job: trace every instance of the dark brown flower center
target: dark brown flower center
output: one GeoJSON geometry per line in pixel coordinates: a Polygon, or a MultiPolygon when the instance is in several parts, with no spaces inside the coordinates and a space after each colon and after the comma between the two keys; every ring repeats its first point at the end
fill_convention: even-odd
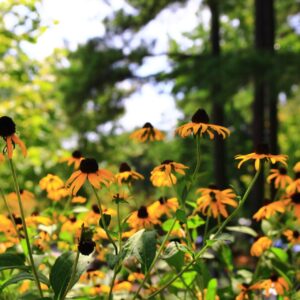
{"type": "Polygon", "coordinates": [[[161,165],[166,164],[170,164],[174,162],[173,160],[166,160],[162,162],[161,165]]]}
{"type": "Polygon", "coordinates": [[[197,123],[205,123],[205,124],[209,123],[209,118],[205,110],[203,109],[198,109],[194,115],[192,117],[192,122],[197,123]]]}
{"type": "Polygon", "coordinates": [[[161,197],[158,199],[161,205],[165,204],[167,202],[167,198],[165,197],[161,197]]]}
{"type": "Polygon", "coordinates": [[[263,202],[263,206],[264,206],[268,205],[273,202],[269,199],[267,198],[265,198],[263,202]]]}
{"type": "Polygon", "coordinates": [[[145,219],[148,217],[148,212],[146,207],[145,206],[141,206],[138,211],[137,214],[138,218],[145,219]]]}
{"type": "Polygon", "coordinates": [[[270,154],[268,145],[264,143],[260,143],[262,144],[258,144],[255,149],[255,153],[258,154],[270,154]]]}
{"type": "Polygon", "coordinates": [[[299,204],[300,202],[300,193],[294,193],[291,197],[293,203],[299,204]]]}
{"type": "Polygon", "coordinates": [[[294,232],[293,230],[293,236],[296,240],[300,235],[300,233],[299,232],[295,230],[294,232]]]}
{"type": "Polygon", "coordinates": [[[100,214],[100,210],[98,206],[99,205],[94,204],[93,206],[92,204],[92,209],[94,213],[99,214],[100,214]]]}
{"type": "Polygon", "coordinates": [[[86,256],[92,253],[93,252],[96,245],[94,241],[90,240],[83,240],[85,241],[80,241],[78,247],[79,252],[83,255],[87,255],[86,256]]]}
{"type": "Polygon", "coordinates": [[[2,117],[0,117],[0,137],[1,135],[4,139],[5,138],[12,135],[16,132],[16,126],[14,122],[10,117],[4,116],[2,117]]]}
{"type": "Polygon", "coordinates": [[[217,201],[215,192],[211,191],[209,194],[211,198],[212,201],[216,202],[217,201]]]}
{"type": "Polygon", "coordinates": [[[69,218],[69,219],[71,223],[75,223],[77,219],[75,218],[77,217],[73,216],[69,218]]]}
{"type": "Polygon", "coordinates": [[[278,279],[279,278],[277,274],[273,274],[270,278],[272,282],[276,282],[278,279]]]}
{"type": "Polygon", "coordinates": [[[143,127],[144,128],[149,128],[153,129],[153,127],[151,123],[147,122],[146,122],[143,127]]]}
{"type": "Polygon", "coordinates": [[[286,175],[287,173],[287,169],[283,167],[281,167],[278,169],[280,174],[282,175],[286,175]]]}
{"type": "Polygon", "coordinates": [[[246,289],[248,289],[250,286],[250,284],[244,283],[242,283],[242,286],[246,289]]]}
{"type": "Polygon", "coordinates": [[[121,164],[119,168],[119,172],[121,173],[122,172],[126,172],[131,171],[131,169],[129,165],[125,162],[121,163],[121,164]]]}
{"type": "Polygon", "coordinates": [[[81,172],[86,173],[95,173],[97,172],[99,168],[98,169],[98,164],[96,160],[92,158],[85,158],[87,159],[83,159],[80,164],[80,168],[81,172]]]}
{"type": "Polygon", "coordinates": [[[300,172],[296,172],[295,175],[295,179],[300,179],[300,172]]]}
{"type": "Polygon", "coordinates": [[[72,157],[78,159],[82,157],[82,153],[78,150],[75,150],[74,152],[73,150],[72,157]]]}
{"type": "Polygon", "coordinates": [[[209,190],[210,189],[214,189],[217,190],[218,188],[218,186],[214,184],[212,184],[208,185],[209,190]]]}

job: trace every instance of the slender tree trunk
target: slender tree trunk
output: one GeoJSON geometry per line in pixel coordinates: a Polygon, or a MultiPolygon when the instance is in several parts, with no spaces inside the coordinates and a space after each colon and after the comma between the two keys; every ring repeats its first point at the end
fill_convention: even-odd
{"type": "MultiPolygon", "coordinates": [[[[214,144],[214,176],[216,183],[219,187],[223,188],[227,186],[226,165],[226,152],[225,141],[220,137],[216,137],[214,144]]],[[[211,32],[210,37],[211,41],[212,55],[217,59],[220,55],[221,50],[220,47],[220,37],[219,4],[219,0],[209,0],[208,3],[211,13],[211,32]]],[[[218,76],[216,76],[216,81],[212,84],[210,93],[212,100],[212,111],[213,121],[215,124],[224,125],[224,108],[223,104],[225,99],[220,99],[222,87],[222,83],[218,80],[218,76]]]]}
{"type": "MultiPolygon", "coordinates": [[[[270,148],[271,152],[278,152],[277,145],[277,102],[270,78],[265,76],[265,70],[258,70],[254,83],[253,121],[253,141],[254,147],[262,143],[268,143],[270,148]],[[267,131],[266,123],[268,123],[269,131],[267,131]]],[[[274,5],[273,0],[255,0],[255,46],[257,55],[273,55],[274,50],[274,36],[275,32],[274,21],[274,5]]],[[[253,192],[253,211],[256,211],[260,207],[262,202],[264,199],[264,178],[263,173],[258,180],[253,192]]]]}

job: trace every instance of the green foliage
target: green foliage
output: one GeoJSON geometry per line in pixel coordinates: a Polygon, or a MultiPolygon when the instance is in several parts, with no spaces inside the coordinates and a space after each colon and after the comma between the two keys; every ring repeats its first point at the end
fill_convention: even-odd
{"type": "MultiPolygon", "coordinates": [[[[74,264],[76,254],[72,252],[66,252],[59,256],[56,260],[51,270],[50,277],[50,282],[53,289],[55,295],[53,299],[60,299],[65,293],[69,283],[71,276],[74,264]]],[[[74,281],[70,284],[69,288],[72,288],[79,279],[81,275],[86,269],[90,262],[91,258],[87,256],[82,256],[80,255],[75,274],[74,281]]]]}

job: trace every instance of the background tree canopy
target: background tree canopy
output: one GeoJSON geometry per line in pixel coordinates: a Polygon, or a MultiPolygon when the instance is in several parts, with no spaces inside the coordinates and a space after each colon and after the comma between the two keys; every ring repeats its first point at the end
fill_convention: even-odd
{"type": "MultiPolygon", "coordinates": [[[[156,41],[139,38],[143,29],[165,12],[169,14],[188,5],[189,1],[178,1],[132,0],[124,1],[127,7],[115,11],[104,20],[105,35],[95,37],[78,46],[77,50],[58,49],[48,58],[42,61],[33,60],[23,49],[24,43],[34,43],[46,29],[39,16],[40,1],[26,1],[8,0],[0,3],[2,18],[0,22],[0,40],[1,72],[0,109],[1,115],[10,115],[17,121],[18,129],[29,148],[29,158],[26,165],[22,165],[22,184],[34,189],[33,182],[46,172],[51,172],[58,159],[63,153],[63,145],[72,142],[87,155],[98,157],[107,164],[117,164],[126,160],[136,167],[150,170],[157,163],[165,159],[173,159],[184,163],[190,160],[193,140],[178,141],[171,135],[166,144],[157,144],[149,150],[144,146],[129,141],[127,132],[123,132],[117,122],[124,113],[125,99],[146,84],[168,83],[172,85],[172,94],[178,107],[185,115],[179,123],[188,120],[200,106],[209,112],[212,122],[219,123],[230,128],[232,132],[231,140],[225,144],[218,139],[214,145],[204,143],[203,163],[207,172],[202,178],[201,185],[216,183],[221,186],[226,186],[230,183],[238,183],[241,187],[248,178],[239,178],[234,171],[235,164],[233,158],[235,154],[252,152],[257,143],[268,142],[272,153],[288,153],[291,167],[299,158],[299,73],[300,62],[299,17],[299,3],[291,0],[281,1],[247,1],[234,0],[226,1],[211,0],[201,1],[198,8],[199,23],[193,31],[185,33],[186,46],[170,38],[167,52],[160,55],[166,57],[169,66],[166,70],[142,76],[136,71],[147,62],[159,55],[153,51],[156,41]],[[209,16],[208,20],[199,16],[204,13],[209,16]]],[[[258,202],[264,196],[262,183],[256,192],[258,202]]],[[[5,176],[7,170],[1,169],[1,176],[5,176]]],[[[63,168],[55,172],[66,172],[63,168]]]]}

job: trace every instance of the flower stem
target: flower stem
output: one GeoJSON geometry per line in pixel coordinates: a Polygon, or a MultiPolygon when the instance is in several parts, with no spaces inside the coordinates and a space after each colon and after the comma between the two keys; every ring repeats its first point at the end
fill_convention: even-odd
{"type": "Polygon", "coordinates": [[[162,243],[157,253],[156,254],[154,259],[146,273],[144,278],[134,296],[132,300],[134,300],[138,297],[139,293],[147,280],[150,276],[151,272],[157,261],[168,239],[176,223],[177,219],[175,217],[174,220],[162,243]]]}
{"type": "Polygon", "coordinates": [[[228,218],[224,220],[224,221],[217,231],[214,235],[214,237],[217,237],[223,230],[230,221],[235,217],[242,207],[247,199],[253,187],[259,176],[262,167],[260,166],[248,187],[243,196],[237,207],[231,214],[228,218]]]}
{"type": "Polygon", "coordinates": [[[200,151],[200,139],[199,135],[196,135],[196,166],[192,176],[192,183],[193,183],[198,172],[200,167],[201,158],[200,151]]]}
{"type": "MultiPolygon", "coordinates": [[[[252,180],[243,196],[238,206],[219,228],[215,234],[214,233],[214,238],[216,238],[222,232],[225,227],[233,218],[239,211],[245,202],[249,195],[249,194],[253,187],[260,173],[261,169],[261,166],[259,169],[252,180]]],[[[145,299],[151,299],[169,286],[178,278],[191,267],[196,260],[205,252],[207,248],[211,247],[213,243],[213,239],[210,244],[206,243],[204,247],[195,255],[191,262],[187,265],[169,281],[159,289],[152,294],[147,298],[145,299]]]]}
{"type": "Polygon", "coordinates": [[[115,250],[115,251],[116,256],[118,254],[118,250],[117,246],[111,236],[109,232],[107,227],[106,222],[103,216],[103,212],[100,199],[95,188],[91,185],[97,200],[99,208],[100,214],[101,220],[102,218],[103,229],[104,229],[109,240],[112,244],[115,250]]]}
{"type": "Polygon", "coordinates": [[[17,195],[18,203],[21,215],[23,230],[24,228],[24,233],[30,262],[33,274],[35,278],[35,281],[41,297],[43,297],[43,293],[41,287],[40,281],[38,276],[33,257],[30,243],[26,224],[24,211],[21,199],[20,191],[19,186],[17,180],[16,172],[14,166],[12,159],[8,159],[12,174],[14,185],[15,190],[17,195]]]}
{"type": "Polygon", "coordinates": [[[64,300],[68,293],[71,289],[72,288],[72,284],[74,281],[76,275],[76,271],[79,259],[80,254],[79,250],[77,250],[75,260],[73,265],[72,270],[71,276],[66,289],[61,299],[59,300],[64,300]]]}
{"type": "Polygon", "coordinates": [[[120,205],[121,204],[117,203],[117,216],[118,226],[118,230],[119,236],[118,234],[119,239],[118,244],[119,242],[119,252],[121,251],[122,245],[122,226],[120,216],[120,205]]]}

